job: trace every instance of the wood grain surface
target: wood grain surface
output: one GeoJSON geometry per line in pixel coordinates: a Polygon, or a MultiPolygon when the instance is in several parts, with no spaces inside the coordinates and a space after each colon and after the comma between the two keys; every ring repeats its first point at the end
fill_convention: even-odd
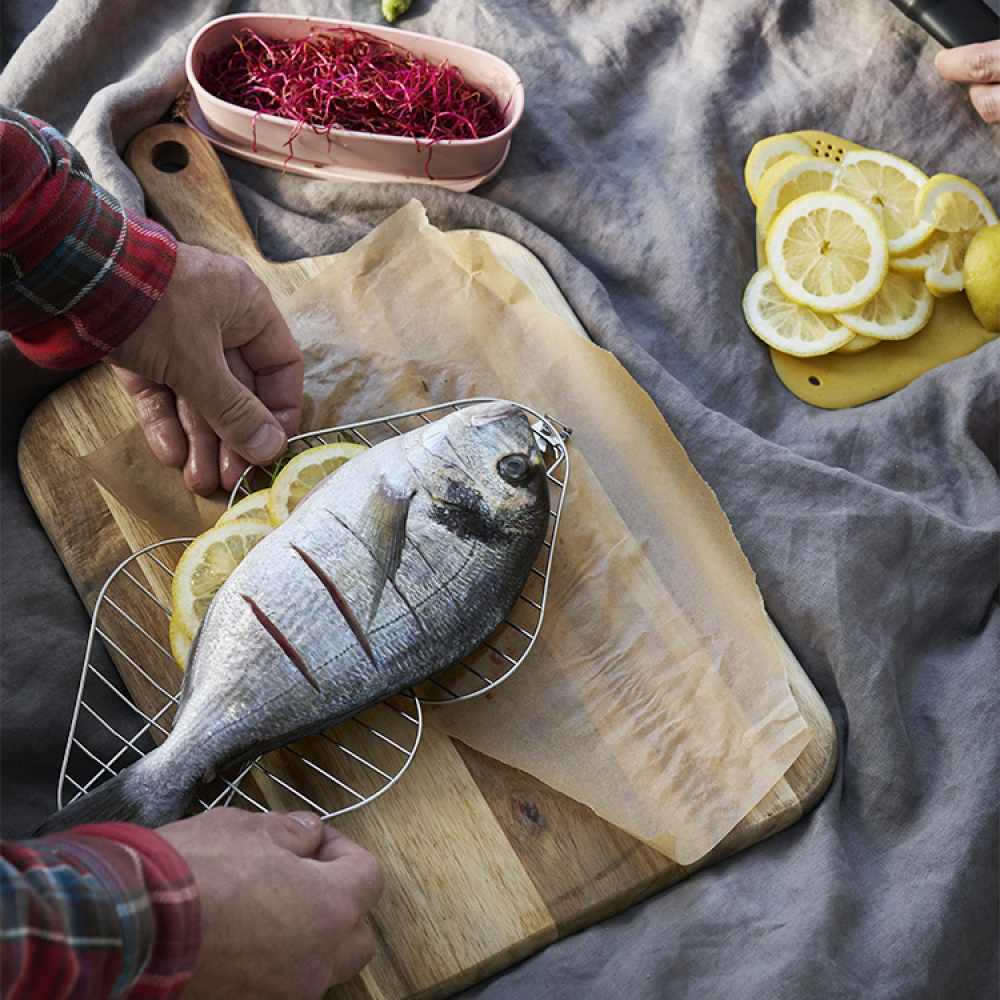
{"type": "MultiPolygon", "coordinates": [[[[535,779],[483,756],[427,726],[412,764],[398,785],[365,807],[337,818],[338,826],[381,858],[387,873],[387,891],[371,917],[380,945],[375,959],[356,979],[330,992],[331,1000],[396,1000],[447,996],[521,959],[547,943],[605,917],[686,877],[691,871],[738,852],[797,821],[824,793],[836,763],[836,739],[830,715],[804,673],[794,664],[789,673],[792,690],[816,736],[767,798],[707,857],[691,868],[681,867],[535,779]]],[[[108,370],[98,365],[53,393],[33,414],[21,439],[19,462],[26,491],[85,603],[91,609],[106,578],[129,553],[158,539],[148,523],[135,517],[95,481],[80,460],[136,425],[129,402],[108,370]]],[[[148,194],[150,210],[184,240],[244,257],[272,290],[278,303],[324,266],[324,258],[273,264],[260,255],[216,155],[204,139],[185,125],[160,125],[139,135],[129,149],[129,161],[148,194]]],[[[163,485],[176,486],[177,470],[162,469],[163,485]]]]}

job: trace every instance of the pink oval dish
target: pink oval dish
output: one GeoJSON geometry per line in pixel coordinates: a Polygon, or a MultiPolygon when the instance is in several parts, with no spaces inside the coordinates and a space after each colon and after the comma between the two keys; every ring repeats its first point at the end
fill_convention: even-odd
{"type": "Polygon", "coordinates": [[[457,190],[470,190],[494,176],[506,160],[513,132],[524,110],[524,93],[520,77],[506,62],[480,49],[413,32],[357,22],[298,16],[264,14],[224,16],[203,27],[189,45],[185,65],[192,96],[184,117],[218,148],[245,159],[308,176],[345,180],[398,181],[433,184],[457,190]],[[208,57],[231,43],[245,27],[269,39],[298,39],[318,30],[344,28],[364,32],[432,63],[449,62],[469,84],[490,93],[504,110],[504,125],[498,132],[480,139],[448,139],[431,142],[341,129],[315,130],[306,125],[298,131],[293,120],[242,108],[210,95],[198,77],[208,57]]]}

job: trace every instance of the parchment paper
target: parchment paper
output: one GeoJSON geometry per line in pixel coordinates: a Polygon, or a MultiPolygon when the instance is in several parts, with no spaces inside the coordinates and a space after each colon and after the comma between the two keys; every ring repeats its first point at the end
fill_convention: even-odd
{"type": "Polygon", "coordinates": [[[187,489],[180,471],[163,467],[151,452],[140,427],[136,425],[80,459],[81,463],[99,485],[129,511],[147,523],[159,537],[163,539],[192,536],[212,525],[227,507],[226,498],[218,494],[211,497],[200,497],[187,489]]]}
{"type": "Polygon", "coordinates": [[[413,200],[289,299],[285,314],[306,355],[307,421],[318,427],[471,396],[501,395],[551,415],[571,427],[570,477],[542,633],[524,666],[489,698],[434,710],[433,723],[498,760],[522,768],[682,863],[693,863],[710,851],[775,784],[812,736],[790,692],[784,665],[751,572],[712,493],[695,471],[655,407],[610,354],[588,341],[541,303],[522,280],[500,265],[479,233],[443,233],[429,224],[419,203],[413,200]]]}

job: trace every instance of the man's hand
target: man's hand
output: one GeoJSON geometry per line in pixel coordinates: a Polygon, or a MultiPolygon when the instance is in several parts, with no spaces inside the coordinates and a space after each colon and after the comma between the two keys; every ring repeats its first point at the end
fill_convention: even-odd
{"type": "Polygon", "coordinates": [[[1000,124],[1000,39],[994,41],[972,44],[950,49],[944,49],[937,53],[934,64],[942,77],[948,80],[970,84],[969,95],[974,107],[984,121],[991,124],[1000,124]]]}
{"type": "Polygon", "coordinates": [[[107,358],[129,395],[151,449],[163,464],[184,470],[185,482],[193,492],[208,495],[220,486],[231,491],[248,463],[265,464],[283,454],[288,435],[296,432],[301,418],[303,366],[301,353],[268,290],[243,261],[180,243],[175,271],[161,300],[155,305],[142,325],[107,358]]]}
{"type": "Polygon", "coordinates": [[[194,874],[201,902],[202,940],[193,976],[183,995],[186,1000],[319,1000],[330,987],[342,983],[358,973],[374,957],[375,939],[364,917],[381,896],[384,884],[382,870],[375,857],[311,813],[255,814],[238,809],[220,808],[157,829],[185,859],[194,874]]]}

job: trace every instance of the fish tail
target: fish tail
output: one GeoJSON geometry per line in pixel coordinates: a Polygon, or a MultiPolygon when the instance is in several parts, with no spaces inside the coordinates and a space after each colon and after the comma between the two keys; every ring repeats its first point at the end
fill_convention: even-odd
{"type": "Polygon", "coordinates": [[[194,796],[198,783],[188,788],[181,786],[168,787],[155,783],[154,759],[156,750],[73,801],[46,820],[36,832],[35,837],[60,832],[74,827],[116,821],[134,823],[152,828],[181,818],[194,796]],[[153,787],[156,793],[149,794],[153,787]]]}

